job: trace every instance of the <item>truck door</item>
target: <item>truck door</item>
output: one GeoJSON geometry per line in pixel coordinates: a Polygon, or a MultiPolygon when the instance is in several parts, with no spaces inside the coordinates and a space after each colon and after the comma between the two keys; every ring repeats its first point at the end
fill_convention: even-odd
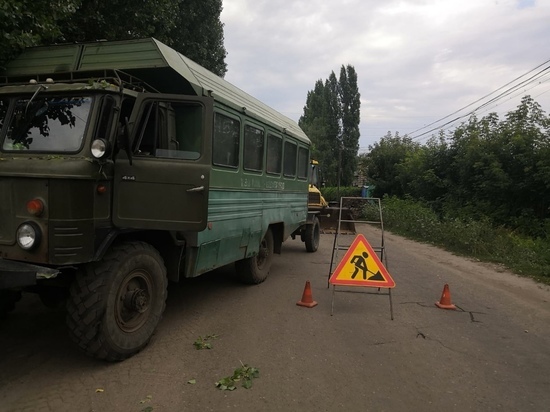
{"type": "Polygon", "coordinates": [[[113,221],[118,227],[126,228],[183,231],[202,231],[207,225],[209,183],[211,163],[211,144],[213,107],[212,98],[202,97],[183,97],[175,95],[157,95],[138,95],[129,123],[130,155],[124,150],[120,150],[115,160],[115,174],[113,204],[113,221]]]}

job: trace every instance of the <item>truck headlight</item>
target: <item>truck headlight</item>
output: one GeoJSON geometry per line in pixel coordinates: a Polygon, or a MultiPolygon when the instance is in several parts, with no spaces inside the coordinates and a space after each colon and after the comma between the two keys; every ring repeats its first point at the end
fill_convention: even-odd
{"type": "Polygon", "coordinates": [[[101,159],[102,158],[108,154],[110,148],[108,143],[106,140],[102,139],[95,139],[92,143],[91,148],[91,152],[93,156],[97,159],[101,159]]]}
{"type": "Polygon", "coordinates": [[[31,222],[27,222],[20,225],[17,231],[17,242],[22,249],[26,250],[30,250],[34,248],[39,245],[41,234],[40,228],[35,224],[31,222]]]}

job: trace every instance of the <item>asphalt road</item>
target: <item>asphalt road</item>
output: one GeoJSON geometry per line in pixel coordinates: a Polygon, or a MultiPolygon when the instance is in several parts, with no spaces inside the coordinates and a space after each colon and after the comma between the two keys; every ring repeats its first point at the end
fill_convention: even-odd
{"type": "MultiPolygon", "coordinates": [[[[394,320],[390,319],[389,296],[360,293],[335,293],[333,317],[331,313],[332,289],[326,286],[334,236],[322,235],[320,251],[309,255],[301,242],[288,240],[275,260],[269,279],[259,286],[243,286],[231,279],[232,266],[170,287],[168,304],[163,321],[148,347],[132,358],[120,363],[105,363],[84,357],[73,345],[65,332],[63,311],[46,309],[34,295],[26,295],[8,319],[0,323],[0,411],[459,411],[550,411],[550,289],[493,267],[458,257],[430,246],[412,242],[385,233],[388,269],[397,285],[392,291],[394,320]],[[242,363],[260,369],[251,389],[238,388],[233,392],[217,390],[215,382],[231,374],[242,363]],[[447,282],[457,311],[442,310],[435,306],[447,282]],[[311,309],[296,306],[309,279],[313,298],[319,305],[311,309]],[[210,350],[196,350],[192,344],[201,336],[216,335],[210,350]]],[[[373,246],[380,244],[381,233],[368,228],[367,237],[373,246]]],[[[351,290],[375,292],[374,288],[355,288],[351,290]]]]}

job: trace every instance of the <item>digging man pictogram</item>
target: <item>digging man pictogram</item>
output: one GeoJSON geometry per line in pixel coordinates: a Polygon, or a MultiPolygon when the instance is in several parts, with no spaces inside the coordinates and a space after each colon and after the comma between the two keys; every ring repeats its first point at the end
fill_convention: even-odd
{"type": "Polygon", "coordinates": [[[367,265],[366,260],[369,256],[367,252],[364,252],[360,255],[354,255],[350,262],[351,263],[355,265],[354,273],[352,274],[351,278],[354,279],[361,269],[363,273],[363,279],[366,280],[367,278],[367,273],[368,269],[367,265]]]}
{"type": "Polygon", "coordinates": [[[369,280],[378,280],[385,281],[379,270],[376,274],[368,269],[366,260],[369,256],[367,252],[364,252],[360,255],[354,255],[350,261],[350,263],[354,264],[355,266],[353,274],[351,275],[351,279],[355,279],[355,278],[361,270],[364,281],[368,279],[367,272],[370,272],[373,276],[370,277],[369,280]]]}

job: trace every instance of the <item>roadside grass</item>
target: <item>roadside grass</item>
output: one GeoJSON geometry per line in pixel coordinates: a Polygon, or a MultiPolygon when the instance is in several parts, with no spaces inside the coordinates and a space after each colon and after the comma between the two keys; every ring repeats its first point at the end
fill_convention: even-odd
{"type": "MultiPolygon", "coordinates": [[[[550,285],[550,241],[543,239],[534,239],[519,235],[504,228],[495,228],[485,221],[479,221],[444,218],[440,219],[430,208],[412,200],[404,200],[387,197],[382,200],[384,228],[394,233],[412,239],[442,247],[451,252],[485,261],[504,265],[510,270],[519,275],[530,277],[542,283],[550,285]]],[[[366,208],[365,213],[369,214],[374,213],[374,209],[366,208]]]]}

